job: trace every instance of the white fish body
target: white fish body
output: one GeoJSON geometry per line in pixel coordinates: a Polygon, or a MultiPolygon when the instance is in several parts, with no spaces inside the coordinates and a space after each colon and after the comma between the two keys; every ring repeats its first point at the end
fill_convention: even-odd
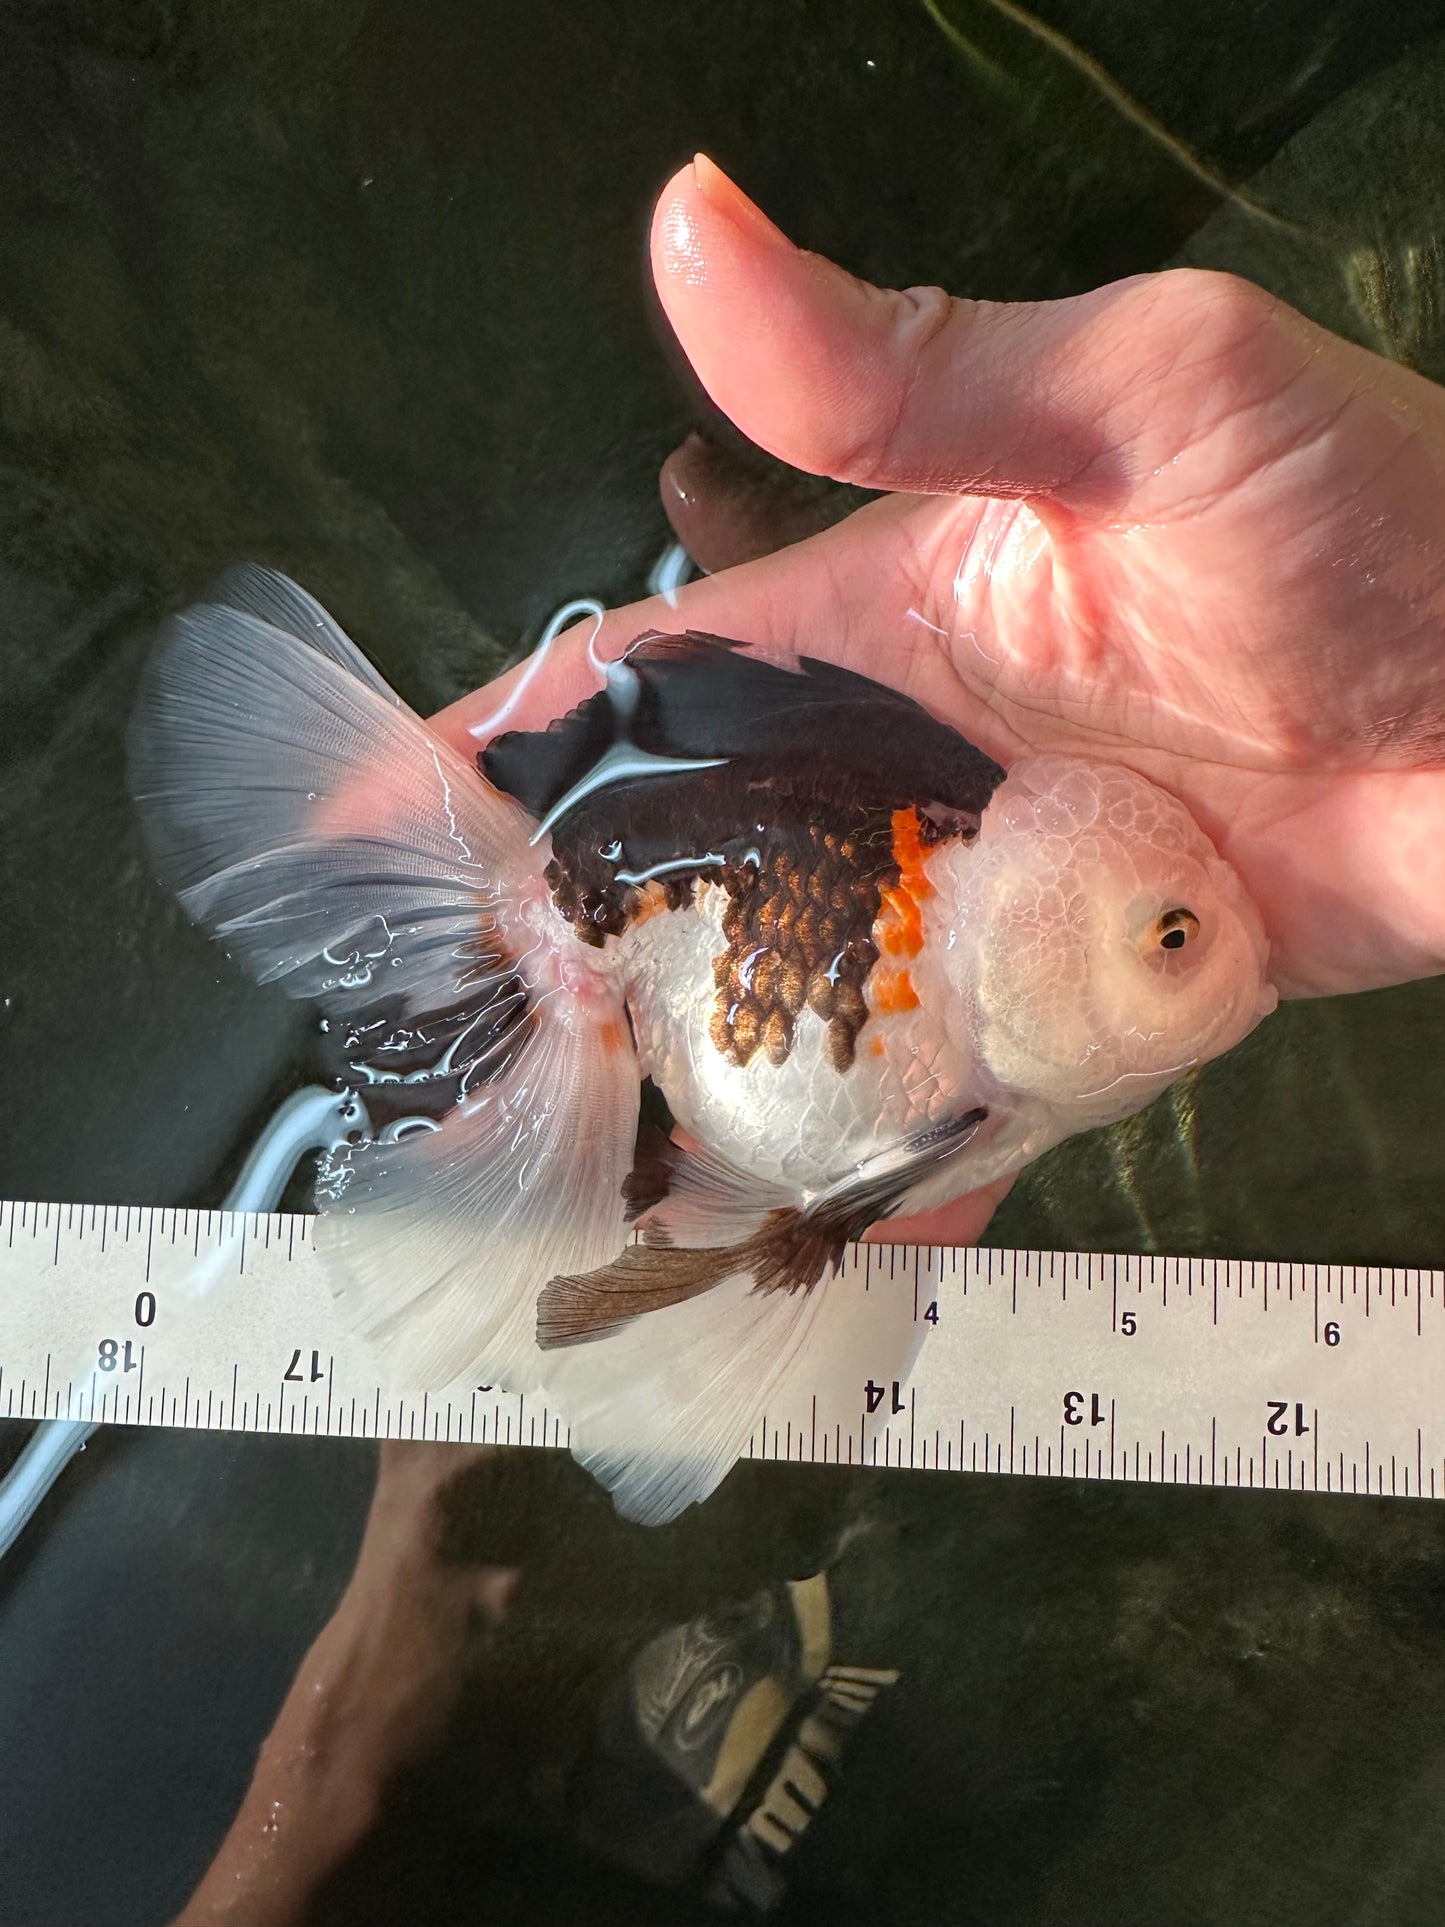
{"type": "Polygon", "coordinates": [[[878,1217],[932,1206],[1018,1168],[1067,1134],[1135,1111],[1183,1071],[1231,1047],[1274,1006],[1261,923],[1239,884],[1180,804],[1133,773],[1061,757],[1035,757],[1005,773],[895,694],[807,661],[787,671],[706,639],[656,639],[613,676],[618,746],[597,754],[603,700],[483,761],[490,770],[571,769],[521,807],[404,707],[318,606],[285,578],[249,568],[170,626],[144,687],[132,735],[133,787],[158,870],[187,908],[262,978],[323,1006],[347,1031],[362,1099],[394,1107],[393,1126],[331,1161],[318,1186],[340,1302],[401,1376],[438,1389],[464,1377],[549,1393],[570,1420],[574,1448],[633,1518],[658,1523],[709,1493],[745,1447],[773,1387],[828,1321],[828,1273],[843,1243],[878,1217]],[[837,707],[886,723],[835,783],[831,749],[811,776],[773,780],[735,746],[772,727],[838,745],[837,707]],[[641,1078],[653,1079],[694,1148],[643,1148],[636,1130],[641,1078]],[[712,755],[711,679],[751,705],[728,754],[712,755]],[[695,796],[730,836],[666,842],[695,796]],[[949,796],[910,795],[915,764],[949,796]],[[639,745],[647,711],[669,753],[639,745]]]}

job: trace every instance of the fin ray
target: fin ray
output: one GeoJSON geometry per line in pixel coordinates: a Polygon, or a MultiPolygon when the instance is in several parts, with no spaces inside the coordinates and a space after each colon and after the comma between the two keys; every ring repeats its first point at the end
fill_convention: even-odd
{"type": "Polygon", "coordinates": [[[130,732],[131,786],[155,868],[195,920],[208,924],[264,980],[333,1008],[356,1007],[358,992],[400,994],[416,1009],[439,1003],[458,973],[461,950],[471,973],[504,966],[505,894],[530,873],[527,818],[517,804],[484,786],[474,770],[373,677],[356,670],[360,652],[319,646],[242,609],[212,603],[173,619],[147,671],[130,732]]]}
{"type": "Polygon", "coordinates": [[[635,1061],[629,1052],[602,1047],[586,1010],[561,1000],[547,1010],[507,1065],[445,1116],[437,1129],[405,1135],[396,1144],[368,1143],[333,1154],[321,1181],[330,1208],[316,1240],[332,1263],[333,1289],[350,1324],[376,1345],[400,1380],[435,1390],[467,1374],[520,1391],[536,1390],[542,1372],[536,1334],[536,1297],[549,1276],[603,1266],[626,1240],[622,1187],[630,1159],[639,1087],[635,1061]]]}
{"type": "Polygon", "coordinates": [[[722,1482],[779,1399],[790,1399],[800,1421],[809,1398],[798,1383],[800,1362],[807,1359],[807,1388],[823,1397],[856,1392],[861,1412],[863,1387],[870,1375],[906,1377],[918,1344],[917,1331],[894,1335],[896,1354],[886,1356],[875,1330],[860,1330],[844,1296],[832,1291],[832,1258],[817,1267],[818,1252],[805,1254],[814,1285],[790,1290],[759,1290],[755,1275],[756,1253],[744,1248],[730,1252],[660,1251],[647,1255],[659,1269],[711,1259],[716,1282],[614,1328],[598,1343],[569,1343],[544,1355],[543,1386],[568,1415],[573,1456],[609,1490],[621,1515],[644,1525],[663,1524],[705,1498],[722,1482]]]}
{"type": "Polygon", "coordinates": [[[663,1524],[712,1493],[745,1449],[780,1379],[799,1354],[822,1310],[826,1289],[787,1296],[759,1295],[747,1266],[727,1272],[703,1293],[654,1310],[609,1333],[603,1343],[574,1345],[546,1354],[545,1385],[570,1419],[572,1453],[612,1494],[620,1514],[640,1524],[663,1524]]]}
{"type": "Polygon", "coordinates": [[[685,1147],[658,1131],[639,1139],[639,1155],[628,1181],[628,1196],[642,1207],[636,1211],[643,1244],[692,1248],[741,1244],[758,1230],[769,1213],[796,1203],[792,1189],[744,1172],[699,1144],[685,1147]]]}

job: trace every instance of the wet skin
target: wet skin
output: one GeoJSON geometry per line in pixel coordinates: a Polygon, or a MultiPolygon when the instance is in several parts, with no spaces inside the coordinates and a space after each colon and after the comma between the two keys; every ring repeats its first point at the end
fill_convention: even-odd
{"type": "Polygon", "coordinates": [[[377,1484],[355,1571],[339,1604],[304,1659],[260,1756],[250,1787],[215,1861],[171,1927],[289,1927],[308,1918],[318,1890],[374,1827],[396,1775],[435,1743],[469,1674],[508,1613],[519,1573],[515,1568],[457,1563],[439,1556],[438,1496],[496,1448],[389,1442],[381,1447],[377,1484]]]}
{"type": "MultiPolygon", "coordinates": [[[[521,694],[506,723],[537,727],[596,687],[593,657],[614,658],[642,629],[693,626],[831,658],[901,687],[1004,763],[1033,747],[1127,763],[1182,798],[1239,874],[1265,917],[1277,985],[1294,996],[1369,989],[1445,970],[1445,392],[1410,371],[1330,335],[1247,282],[1190,269],[1137,277],[1071,300],[1006,306],[950,298],[937,289],[884,292],[795,247],[702,156],[663,189],[652,224],[652,272],[669,319],[711,397],[754,441],[797,467],[892,493],[807,541],[606,617],[573,630],[521,694]]],[[[449,740],[474,751],[521,670],[435,718],[449,740]]],[[[964,1241],[979,1234],[1002,1186],[914,1223],[918,1235],[964,1241]]]]}

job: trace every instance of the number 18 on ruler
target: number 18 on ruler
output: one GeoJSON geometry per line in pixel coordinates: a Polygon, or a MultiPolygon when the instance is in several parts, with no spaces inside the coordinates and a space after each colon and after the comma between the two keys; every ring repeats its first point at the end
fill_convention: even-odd
{"type": "MultiPolygon", "coordinates": [[[[837,1302],[824,1339],[795,1363],[748,1448],[758,1458],[1410,1496],[1445,1496],[1445,1276],[1430,1272],[898,1246],[857,1246],[821,1289],[837,1302]]],[[[0,1209],[0,1414],[355,1436],[565,1444],[566,1422],[541,1402],[462,1382],[436,1393],[385,1382],[374,1356],[341,1322],[303,1217],[4,1204],[0,1209]]]]}

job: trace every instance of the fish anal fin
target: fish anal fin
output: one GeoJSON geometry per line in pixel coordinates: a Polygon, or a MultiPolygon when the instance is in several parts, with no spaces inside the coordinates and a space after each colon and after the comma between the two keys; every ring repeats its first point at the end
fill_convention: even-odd
{"type": "Polygon", "coordinates": [[[683,1143],[652,1126],[639,1131],[632,1169],[623,1187],[629,1220],[638,1224],[643,1243],[654,1246],[738,1248],[761,1228],[769,1212],[796,1204],[796,1193],[783,1183],[746,1172],[696,1143],[683,1143]]]}

